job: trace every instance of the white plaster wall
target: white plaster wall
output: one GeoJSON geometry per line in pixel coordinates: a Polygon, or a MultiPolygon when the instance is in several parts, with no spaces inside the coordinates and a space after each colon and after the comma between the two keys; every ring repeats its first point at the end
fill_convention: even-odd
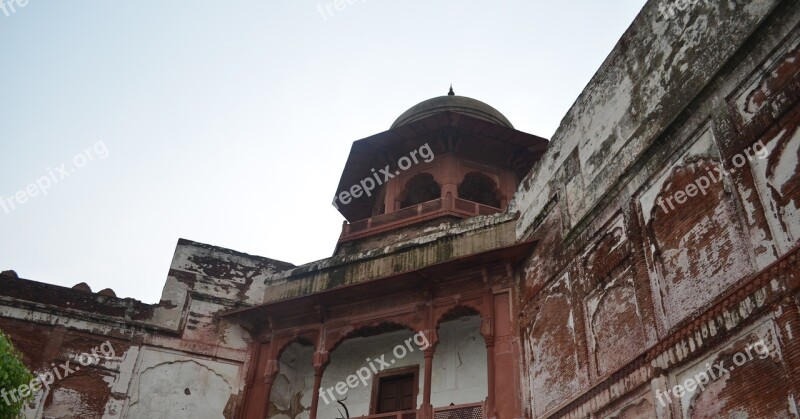
{"type": "Polygon", "coordinates": [[[237,394],[241,366],[154,348],[142,348],[133,384],[130,388],[128,409],[124,417],[134,419],[177,418],[222,419],[224,410],[231,396],[237,394]]]}
{"type": "Polygon", "coordinates": [[[487,362],[487,354],[484,338],[479,334],[481,320],[479,316],[470,316],[442,323],[439,329],[439,342],[434,356],[433,365],[431,404],[435,407],[447,406],[452,403],[456,405],[468,403],[482,402],[488,395],[487,362]]]}
{"type": "Polygon", "coordinates": [[[800,170],[800,164],[797,151],[800,147],[800,129],[793,132],[786,128],[765,142],[770,158],[766,159],[754,159],[750,161],[757,189],[766,213],[767,219],[776,242],[782,252],[786,252],[800,241],[800,208],[795,207],[795,201],[788,201],[785,207],[775,202],[773,195],[778,195],[789,187],[790,183],[800,170]],[[785,151],[779,154],[775,150],[779,138],[785,138],[785,151]],[[770,168],[775,171],[770,173],[770,168]]]}
{"type": "Polygon", "coordinates": [[[244,286],[250,278],[250,283],[244,290],[244,301],[252,303],[260,302],[263,297],[266,287],[266,283],[280,268],[275,266],[281,262],[244,254],[226,249],[183,240],[176,248],[170,268],[190,273],[196,273],[204,276],[204,280],[194,284],[195,290],[210,295],[233,300],[241,300],[239,286],[244,286]],[[216,273],[212,266],[204,264],[204,260],[215,260],[215,265],[225,268],[226,274],[224,279],[215,278],[216,273]]]}
{"type": "Polygon", "coordinates": [[[162,290],[161,302],[169,304],[165,306],[157,306],[153,313],[152,324],[172,330],[180,330],[182,320],[184,316],[184,310],[188,301],[188,291],[186,286],[173,278],[167,277],[165,284],[162,290]]]}
{"type": "Polygon", "coordinates": [[[571,228],[587,214],[654,141],[661,132],[711,79],[750,35],[760,22],[780,2],[775,0],[761,0],[745,2],[709,2],[707,7],[694,8],[679,19],[659,19],[659,1],[648,2],[564,118],[550,142],[547,152],[520,184],[508,213],[521,212],[517,227],[517,237],[522,239],[555,195],[566,201],[571,217],[567,222],[571,228]],[[575,174],[568,194],[560,193],[554,177],[577,149],[580,166],[579,173],[575,174]]]}
{"type": "Polygon", "coordinates": [[[271,419],[308,419],[312,400],[314,381],[313,356],[314,345],[302,345],[298,343],[294,343],[285,349],[280,358],[280,369],[271,389],[270,402],[274,404],[279,413],[271,416],[271,419]]]}
{"type": "MultiPolygon", "coordinates": [[[[431,399],[434,407],[480,402],[484,401],[488,393],[486,364],[487,356],[485,342],[479,332],[480,316],[471,316],[443,323],[439,330],[440,342],[434,355],[431,399]]],[[[381,365],[373,360],[384,355],[384,361],[392,365],[384,371],[411,366],[419,366],[419,389],[416,408],[421,405],[424,391],[424,353],[412,342],[413,351],[408,351],[404,358],[397,357],[404,351],[394,349],[399,345],[408,349],[404,342],[415,335],[410,331],[398,331],[365,338],[348,339],[332,352],[330,362],[323,376],[322,383],[323,391],[335,386],[337,382],[344,381],[363,367],[369,367],[368,357],[379,370],[381,365]]],[[[344,395],[340,395],[333,389],[333,394],[347,405],[351,418],[369,414],[369,409],[374,381],[371,375],[365,387],[360,381],[355,388],[349,387],[344,395]]],[[[329,404],[321,396],[318,411],[319,419],[339,418],[340,406],[328,396],[329,404]]],[[[313,370],[306,373],[313,378],[313,370]]]]}
{"type": "Polygon", "coordinates": [[[653,214],[653,210],[656,206],[656,200],[657,196],[662,190],[664,184],[676,168],[685,165],[687,161],[695,157],[703,157],[712,158],[718,160],[719,156],[712,130],[710,126],[706,125],[695,138],[691,139],[689,147],[677,157],[674,162],[660,172],[647,190],[644,191],[639,198],[641,209],[645,224],[649,222],[653,214]]]}
{"type": "MultiPolygon", "coordinates": [[[[409,351],[403,358],[396,357],[392,350],[400,344],[407,349],[404,342],[408,339],[413,337],[414,332],[404,330],[365,338],[355,338],[346,340],[330,354],[330,362],[323,376],[321,389],[325,389],[335,386],[337,382],[346,380],[347,376],[354,374],[362,367],[370,367],[367,358],[372,360],[384,356],[383,360],[392,366],[382,371],[416,365],[420,368],[419,379],[419,386],[420,390],[417,402],[417,408],[422,400],[422,391],[424,367],[424,353],[412,343],[413,352],[409,351]]],[[[372,376],[365,387],[360,381],[355,388],[349,388],[345,395],[339,395],[334,389],[333,394],[340,400],[347,398],[344,402],[347,406],[351,417],[355,417],[368,414],[373,383],[372,376]]],[[[340,417],[338,410],[342,408],[334,401],[327,405],[321,396],[318,411],[318,419],[331,419],[340,417]]],[[[379,364],[373,361],[373,365],[380,369],[379,364]]]]}

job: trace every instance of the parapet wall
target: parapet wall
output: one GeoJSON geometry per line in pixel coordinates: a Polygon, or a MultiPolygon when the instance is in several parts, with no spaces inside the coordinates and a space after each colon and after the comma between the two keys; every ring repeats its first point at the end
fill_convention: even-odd
{"type": "Polygon", "coordinates": [[[252,337],[243,326],[220,319],[219,313],[257,302],[263,298],[267,278],[294,265],[185,240],[179,240],[160,303],[153,305],[113,296],[113,292],[94,293],[84,284],[71,289],[8,276],[0,276],[0,329],[7,332],[35,375],[52,373],[55,365],[62,376],[37,395],[25,413],[28,418],[114,418],[151,416],[155,413],[176,417],[234,417],[240,405],[252,337]],[[85,365],[79,362],[81,356],[102,347],[107,349],[95,362],[85,365]]]}

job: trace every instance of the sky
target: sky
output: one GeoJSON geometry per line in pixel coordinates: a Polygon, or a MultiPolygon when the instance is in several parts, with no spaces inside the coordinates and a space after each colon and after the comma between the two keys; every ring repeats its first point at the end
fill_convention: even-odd
{"type": "Polygon", "coordinates": [[[339,3],[311,0],[112,2],[30,0],[22,6],[2,0],[0,30],[0,270],[14,269],[22,278],[70,287],[84,281],[95,291],[111,287],[119,297],[158,303],[179,237],[300,265],[331,256],[344,220],[331,203],[352,142],[385,131],[402,112],[425,99],[446,94],[451,82],[456,94],[482,100],[502,112],[518,130],[548,138],[644,4],[644,0],[507,1],[441,0],[346,0],[339,3]]]}

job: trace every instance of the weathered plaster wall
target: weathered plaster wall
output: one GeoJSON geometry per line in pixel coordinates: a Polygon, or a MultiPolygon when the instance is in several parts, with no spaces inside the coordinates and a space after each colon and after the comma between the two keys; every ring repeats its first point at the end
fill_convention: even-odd
{"type": "Polygon", "coordinates": [[[286,348],[280,358],[279,372],[275,379],[270,396],[270,405],[268,413],[268,417],[276,419],[305,419],[309,418],[312,396],[314,389],[314,377],[313,360],[314,346],[310,344],[303,344],[295,342],[286,348]]]}
{"type": "Polygon", "coordinates": [[[154,417],[234,418],[240,404],[251,339],[246,327],[217,317],[218,313],[236,308],[249,301],[261,301],[267,277],[293,265],[182,240],[178,244],[160,304],[148,305],[134,300],[114,297],[112,293],[95,294],[84,285],[70,289],[7,276],[0,277],[0,328],[9,334],[15,345],[23,352],[26,365],[37,375],[52,370],[52,366],[71,361],[74,370],[77,357],[99,347],[107,340],[113,349],[113,354],[56,381],[52,387],[39,393],[26,411],[27,418],[129,418],[154,417]]]}
{"type": "MultiPolygon", "coordinates": [[[[729,371],[727,375],[711,381],[708,385],[688,391],[680,398],[680,411],[683,417],[724,416],[739,414],[748,414],[752,417],[790,417],[798,414],[796,403],[790,390],[785,385],[788,375],[773,321],[766,319],[761,323],[738,334],[708,356],[693,360],[683,367],[670,372],[665,380],[671,387],[703,373],[716,375],[721,372],[719,368],[707,366],[717,365],[729,371]],[[766,345],[766,351],[760,347],[748,351],[748,347],[762,340],[766,345]],[[754,394],[758,394],[759,402],[753,403],[754,394]]],[[[661,405],[658,396],[666,403],[674,403],[678,397],[669,398],[658,392],[656,399],[661,405]]]]}
{"type": "Polygon", "coordinates": [[[515,223],[515,215],[503,213],[491,216],[482,216],[470,218],[454,224],[444,223],[423,229],[424,234],[409,238],[404,235],[397,236],[398,240],[389,245],[357,253],[334,257],[306,264],[277,274],[269,279],[263,302],[268,303],[314,293],[346,285],[350,285],[403,272],[407,272],[461,257],[515,244],[513,232],[515,223]]]}
{"type": "Polygon", "coordinates": [[[180,352],[148,347],[140,352],[128,395],[128,408],[126,418],[149,418],[155,413],[165,415],[170,414],[179,417],[206,418],[221,418],[231,417],[234,408],[236,389],[240,381],[241,363],[231,362],[224,362],[196,357],[180,352]]]}
{"type": "Polygon", "coordinates": [[[517,299],[523,352],[527,414],[532,417],[729,417],[788,417],[797,413],[799,363],[785,354],[800,352],[796,338],[798,323],[797,247],[800,243],[798,211],[800,172],[800,100],[800,4],[794,1],[698,2],[665,20],[655,0],[647,4],[566,116],[545,154],[518,190],[512,207],[521,214],[516,230],[518,239],[540,238],[540,244],[520,269],[517,299]],[[726,359],[758,336],[775,344],[771,358],[751,362],[728,376],[663,408],[656,399],[656,390],[675,387],[707,362],[726,359]],[[755,388],[768,389],[783,385],[763,398],[755,388]],[[709,180],[701,193],[699,179],[709,180]]]}
{"type": "Polygon", "coordinates": [[[481,321],[480,316],[471,316],[441,323],[438,332],[439,340],[433,360],[432,389],[431,399],[432,405],[437,407],[481,402],[486,399],[488,393],[487,382],[487,355],[485,341],[479,332],[481,321]]]}
{"type": "Polygon", "coordinates": [[[760,0],[745,2],[713,2],[690,8],[671,19],[664,19],[658,9],[659,1],[649,1],[564,118],[546,153],[523,182],[515,196],[516,207],[521,213],[521,221],[517,227],[518,237],[527,232],[552,196],[560,193],[569,215],[567,225],[574,226],[598,203],[625,172],[685,108],[779,2],[775,0],[760,0]],[[565,177],[564,169],[574,160],[575,171],[565,177]]]}
{"type": "MultiPolygon", "coordinates": [[[[321,388],[326,389],[335,386],[337,382],[344,381],[349,375],[354,374],[361,368],[369,365],[367,359],[373,360],[383,356],[383,360],[391,365],[382,372],[400,368],[414,366],[418,367],[424,364],[422,350],[416,349],[400,359],[393,354],[393,350],[397,345],[405,346],[404,341],[413,337],[413,332],[403,330],[369,337],[363,337],[349,339],[340,344],[330,355],[330,362],[323,375],[321,388]]],[[[339,400],[344,400],[352,417],[368,415],[374,381],[374,377],[370,377],[366,387],[360,383],[354,388],[349,388],[346,394],[342,396],[334,391],[334,396],[339,400]]],[[[318,413],[319,418],[334,418],[339,417],[338,411],[342,407],[328,397],[329,404],[321,400],[318,413]]],[[[422,374],[419,374],[419,388],[422,388],[422,374]]],[[[422,392],[418,395],[417,406],[421,402],[422,392]]],[[[381,364],[373,362],[379,370],[381,364]]]]}

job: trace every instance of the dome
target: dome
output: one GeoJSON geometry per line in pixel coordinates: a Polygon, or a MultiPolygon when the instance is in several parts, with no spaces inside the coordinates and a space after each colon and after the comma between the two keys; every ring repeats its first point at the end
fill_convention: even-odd
{"type": "Polygon", "coordinates": [[[494,108],[487,104],[478,100],[463,96],[456,96],[451,87],[450,92],[447,96],[441,96],[426,100],[412,107],[398,117],[391,127],[396,128],[444,111],[451,111],[470,116],[513,129],[511,122],[502,114],[494,108]]]}

